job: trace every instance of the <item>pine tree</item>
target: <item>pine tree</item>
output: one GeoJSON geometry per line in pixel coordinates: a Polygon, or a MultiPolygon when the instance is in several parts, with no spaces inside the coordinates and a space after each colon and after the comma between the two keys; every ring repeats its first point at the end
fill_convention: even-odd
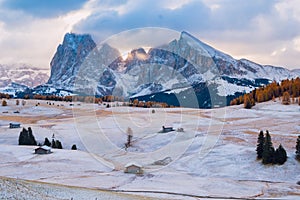
{"type": "Polygon", "coordinates": [[[37,145],[37,143],[33,134],[32,135],[32,131],[31,127],[28,127],[28,141],[29,145],[37,145]]]}
{"type": "Polygon", "coordinates": [[[51,147],[53,148],[57,148],[56,143],[54,139],[52,139],[51,147]]]}
{"type": "Polygon", "coordinates": [[[48,138],[46,136],[44,143],[44,145],[51,147],[51,144],[48,138]]]}
{"type": "Polygon", "coordinates": [[[256,150],[257,154],[257,159],[262,159],[264,144],[264,140],[265,140],[264,136],[263,131],[260,131],[257,142],[258,143],[257,146],[256,150]]]}
{"type": "Polygon", "coordinates": [[[59,140],[56,140],[56,148],[61,149],[63,149],[62,144],[59,140]]]}
{"type": "Polygon", "coordinates": [[[76,144],[73,144],[71,148],[71,150],[77,150],[77,148],[76,144]]]}
{"type": "Polygon", "coordinates": [[[277,149],[276,149],[275,153],[274,160],[273,164],[279,164],[281,165],[285,163],[287,159],[287,154],[285,150],[282,146],[281,143],[277,149]]]}
{"type": "Polygon", "coordinates": [[[266,131],[266,134],[263,148],[262,159],[262,163],[265,164],[269,164],[273,163],[275,150],[274,149],[271,139],[271,137],[268,131],[266,131]]]}
{"type": "Polygon", "coordinates": [[[300,134],[297,139],[296,148],[296,159],[300,160],[300,134]]]}
{"type": "Polygon", "coordinates": [[[26,137],[27,131],[24,127],[20,133],[18,141],[19,143],[19,145],[24,145],[26,142],[26,137]]]}

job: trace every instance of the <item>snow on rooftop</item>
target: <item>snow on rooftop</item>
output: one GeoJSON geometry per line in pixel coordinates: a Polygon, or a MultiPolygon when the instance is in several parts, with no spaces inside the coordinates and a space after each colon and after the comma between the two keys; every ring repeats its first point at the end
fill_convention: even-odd
{"type": "Polygon", "coordinates": [[[141,168],[143,167],[141,165],[134,162],[131,162],[127,164],[126,163],[125,168],[132,166],[135,166],[141,168]]]}
{"type": "Polygon", "coordinates": [[[37,148],[38,150],[39,148],[49,151],[47,150],[52,150],[50,149],[52,148],[46,145],[44,145],[37,148]]]}

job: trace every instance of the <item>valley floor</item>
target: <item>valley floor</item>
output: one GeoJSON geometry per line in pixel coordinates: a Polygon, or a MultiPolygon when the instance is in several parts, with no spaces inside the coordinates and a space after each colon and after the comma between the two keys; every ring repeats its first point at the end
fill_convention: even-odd
{"type": "Polygon", "coordinates": [[[15,106],[15,100],[9,100],[7,107],[0,107],[0,177],[0,199],[42,199],[81,199],[101,199],[103,195],[107,195],[113,199],[197,199],[201,198],[232,199],[259,198],[294,199],[300,195],[300,186],[296,184],[300,179],[300,163],[294,159],[296,139],[300,131],[299,119],[300,115],[300,106],[295,104],[286,106],[274,101],[258,104],[250,110],[237,106],[208,110],[181,108],[166,109],[160,108],[150,109],[114,106],[110,108],[93,104],[57,102],[50,106],[44,101],[28,100],[25,106],[15,106]],[[287,151],[289,160],[283,165],[265,166],[256,160],[256,143],[259,130],[269,130],[275,149],[281,143],[287,151]],[[52,149],[53,153],[46,155],[37,155],[33,153],[36,147],[30,146],[18,146],[18,137],[21,129],[8,129],[9,122],[20,122],[22,127],[31,127],[37,141],[43,143],[45,136],[51,140],[53,136],[62,142],[64,149],[52,149]],[[143,175],[126,174],[123,167],[130,162],[138,163],[143,166],[144,171],[143,175]],[[127,140],[126,130],[129,126],[133,132],[133,146],[125,149],[124,144],[127,140]],[[184,132],[159,133],[163,125],[178,128],[183,128],[184,132]],[[78,151],[69,150],[73,144],[77,145],[78,151]],[[40,105],[36,106],[39,101],[40,105]]]}

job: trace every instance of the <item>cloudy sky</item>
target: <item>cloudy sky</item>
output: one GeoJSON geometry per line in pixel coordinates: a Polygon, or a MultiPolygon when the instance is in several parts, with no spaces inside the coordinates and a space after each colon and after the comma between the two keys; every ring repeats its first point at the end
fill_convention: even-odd
{"type": "Polygon", "coordinates": [[[284,66],[291,69],[300,67],[298,60],[300,53],[300,0],[294,0],[212,0],[165,0],[158,1],[146,0],[45,0],[0,0],[0,64],[13,63],[27,63],[42,68],[49,68],[49,64],[56,50],[58,44],[62,42],[63,37],[66,32],[85,33],[90,33],[98,43],[115,34],[131,29],[147,27],[160,27],[174,30],[180,32],[184,30],[192,34],[204,42],[237,58],[246,58],[261,64],[269,64],[279,66],[284,66]]]}

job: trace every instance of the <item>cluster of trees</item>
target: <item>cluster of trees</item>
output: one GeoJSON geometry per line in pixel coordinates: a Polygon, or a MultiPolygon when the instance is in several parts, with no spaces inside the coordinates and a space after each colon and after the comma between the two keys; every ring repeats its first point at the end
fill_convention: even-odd
{"type": "MultiPolygon", "coordinates": [[[[51,143],[50,140],[46,137],[43,144],[44,145],[48,146],[52,148],[63,149],[62,143],[58,140],[55,139],[54,135],[53,133],[52,139],[51,143]]],[[[71,150],[77,150],[77,148],[76,144],[73,144],[71,148],[71,150]]]]}
{"type": "Polygon", "coordinates": [[[124,98],[122,97],[115,96],[111,95],[103,96],[105,97],[86,96],[79,96],[81,95],[73,96],[67,96],[61,97],[63,96],[49,95],[43,95],[37,94],[33,96],[33,99],[45,100],[58,101],[64,101],[69,102],[76,101],[88,103],[95,103],[99,104],[103,102],[114,102],[118,101],[120,102],[124,102],[124,98]]]}
{"type": "Polygon", "coordinates": [[[9,99],[10,97],[10,95],[5,93],[0,93],[0,98],[3,99],[1,98],[9,99]]]}
{"type": "Polygon", "coordinates": [[[32,98],[34,99],[43,100],[59,101],[61,101],[72,102],[72,98],[74,97],[70,96],[66,96],[62,97],[63,96],[49,95],[44,95],[36,94],[35,96],[34,94],[32,98]]]}
{"type": "Polygon", "coordinates": [[[51,143],[47,137],[46,137],[43,145],[49,146],[50,147],[59,149],[63,149],[62,144],[59,140],[55,140],[54,138],[54,134],[52,140],[52,141],[51,143]]]}
{"type": "MultiPolygon", "coordinates": [[[[37,145],[37,143],[33,134],[32,131],[31,127],[28,127],[28,129],[25,128],[24,127],[20,133],[18,141],[19,145],[37,145]]],[[[46,137],[43,144],[44,145],[54,148],[61,149],[63,149],[62,143],[58,140],[55,139],[53,134],[53,137],[51,143],[50,140],[46,137]]],[[[77,148],[76,144],[73,144],[71,148],[73,150],[77,150],[77,148]]],[[[42,144],[39,143],[40,147],[42,144]]]]}
{"type": "Polygon", "coordinates": [[[28,129],[23,128],[21,132],[20,131],[19,140],[18,138],[19,145],[37,145],[37,143],[33,134],[32,131],[31,127],[28,127],[28,129]]]}
{"type": "MultiPolygon", "coordinates": [[[[20,100],[18,98],[16,101],[16,105],[19,106],[20,104],[20,100]]],[[[25,106],[26,105],[26,101],[24,100],[22,100],[22,106],[25,106]]]]}
{"type": "MultiPolygon", "coordinates": [[[[175,107],[173,106],[163,102],[147,101],[148,102],[142,101],[137,100],[139,99],[130,100],[127,102],[124,101],[124,97],[120,97],[111,95],[103,96],[104,97],[86,96],[67,96],[61,97],[63,96],[50,95],[46,95],[36,94],[32,96],[26,95],[25,94],[24,99],[31,99],[29,98],[40,100],[60,101],[71,102],[75,101],[74,102],[78,101],[79,102],[92,103],[101,104],[104,102],[123,102],[122,106],[140,107],[145,108],[160,108],[175,107]]],[[[0,93],[0,98],[2,94],[4,98],[9,98],[9,95],[0,93]]],[[[6,106],[8,104],[7,103],[4,99],[2,102],[2,106],[6,106]]],[[[20,101],[16,99],[16,105],[19,105],[20,101]]],[[[22,104],[25,105],[25,101],[23,99],[22,104]]],[[[109,103],[108,105],[107,103],[107,107],[110,107],[109,103]]],[[[119,106],[119,104],[116,105],[119,106]]]]}
{"type": "Polygon", "coordinates": [[[139,99],[133,99],[135,100],[130,100],[128,107],[129,106],[137,107],[150,108],[160,108],[175,107],[171,105],[167,105],[169,104],[163,102],[147,101],[148,102],[142,101],[137,100],[139,99]]]}
{"type": "MultiPolygon", "coordinates": [[[[7,106],[8,105],[6,100],[2,100],[2,106],[7,106]]],[[[17,98],[16,103],[17,107],[20,103],[20,102],[17,98]]],[[[26,102],[24,99],[22,102],[23,107],[24,105],[25,107],[26,102]]]]}
{"type": "Polygon", "coordinates": [[[270,134],[269,133],[267,129],[265,136],[263,132],[264,131],[260,131],[258,138],[256,151],[257,153],[257,159],[261,159],[263,164],[277,164],[281,165],[285,163],[287,159],[287,154],[285,150],[280,143],[279,147],[275,150],[272,143],[270,134]]]}
{"type": "Polygon", "coordinates": [[[244,104],[245,109],[246,108],[250,108],[255,105],[255,102],[259,103],[261,102],[265,102],[273,99],[274,100],[278,97],[282,97],[282,103],[285,104],[290,104],[292,98],[292,103],[297,103],[300,105],[299,97],[300,95],[300,78],[298,77],[295,79],[290,79],[292,80],[287,79],[282,81],[281,82],[280,84],[275,81],[267,85],[254,90],[249,93],[245,94],[234,99],[230,102],[230,105],[237,105],[244,104]]]}

